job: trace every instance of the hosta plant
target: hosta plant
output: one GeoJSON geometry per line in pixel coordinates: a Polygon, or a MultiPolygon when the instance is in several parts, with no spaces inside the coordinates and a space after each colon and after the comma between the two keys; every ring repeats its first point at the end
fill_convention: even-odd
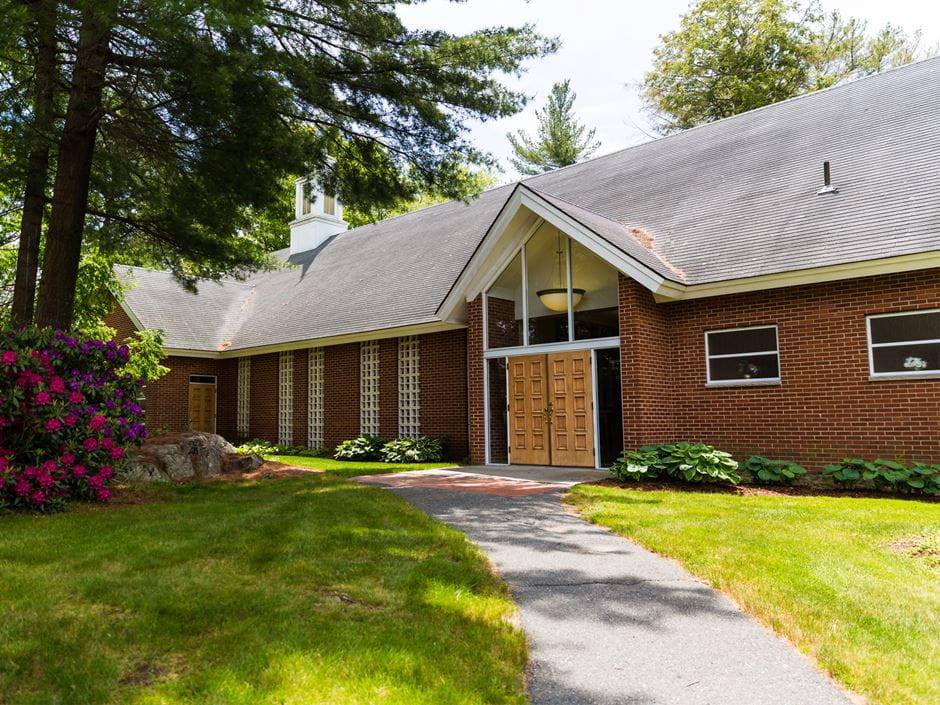
{"type": "Polygon", "coordinates": [[[610,470],[617,479],[622,482],[636,482],[657,479],[659,471],[658,467],[659,456],[656,452],[639,450],[624,451],[618,459],[611,465],[610,470]]]}
{"type": "Polygon", "coordinates": [[[128,346],[64,333],[30,328],[0,331],[0,507],[45,510],[60,508],[72,497],[106,502],[111,497],[110,480],[124,466],[128,447],[140,443],[146,434],[142,421],[142,408],[136,403],[142,381],[123,371],[129,360],[128,346]]]}
{"type": "Polygon", "coordinates": [[[872,461],[844,458],[840,463],[828,465],[824,468],[825,474],[842,487],[851,489],[863,482],[870,483],[874,488],[886,491],[934,495],[940,495],[940,465],[915,462],[908,466],[898,461],[879,459],[872,461]]]}
{"type": "Polygon", "coordinates": [[[791,485],[807,473],[806,469],[792,461],[780,459],[769,459],[763,456],[753,455],[746,461],[744,468],[751,476],[753,484],[776,485],[791,485]]]}
{"type": "Polygon", "coordinates": [[[623,479],[653,479],[659,477],[666,477],[685,482],[722,482],[739,483],[741,478],[738,472],[738,464],[728,453],[702,443],[679,442],[645,446],[637,450],[624,453],[611,469],[617,477],[623,479]]]}
{"type": "Polygon", "coordinates": [[[328,457],[332,454],[330,450],[326,448],[311,448],[304,446],[275,444],[261,439],[253,439],[240,444],[236,450],[243,455],[256,454],[261,456],[272,455],[288,455],[304,457],[328,457]]]}
{"type": "Polygon", "coordinates": [[[382,459],[382,452],[385,441],[379,437],[370,435],[364,435],[353,439],[344,441],[337,446],[335,450],[334,457],[339,460],[362,461],[377,461],[382,459]]]}
{"type": "Polygon", "coordinates": [[[443,459],[443,439],[432,437],[420,437],[418,438],[400,438],[387,442],[382,449],[382,458],[385,463],[418,463],[437,462],[443,459]]]}

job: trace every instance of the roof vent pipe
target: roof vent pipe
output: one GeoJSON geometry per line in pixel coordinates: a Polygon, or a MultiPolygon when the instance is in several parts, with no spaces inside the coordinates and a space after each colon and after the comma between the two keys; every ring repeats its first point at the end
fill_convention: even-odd
{"type": "Polygon", "coordinates": [[[823,167],[824,175],[824,186],[816,192],[817,195],[821,195],[833,193],[837,193],[838,189],[831,184],[830,163],[829,161],[824,161],[823,167]]]}

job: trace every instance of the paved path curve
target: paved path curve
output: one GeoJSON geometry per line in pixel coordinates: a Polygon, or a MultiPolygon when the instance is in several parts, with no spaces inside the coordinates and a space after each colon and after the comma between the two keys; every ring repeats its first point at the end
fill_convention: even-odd
{"type": "Polygon", "coordinates": [[[582,521],[565,510],[560,501],[561,492],[570,484],[539,483],[538,489],[522,480],[491,480],[472,475],[439,471],[363,477],[361,481],[388,487],[424,511],[468,535],[483,550],[510,585],[530,646],[529,687],[533,705],[847,705],[851,701],[793,648],[744,614],[735,604],[684,571],[678,565],[605,530],[582,521]]]}

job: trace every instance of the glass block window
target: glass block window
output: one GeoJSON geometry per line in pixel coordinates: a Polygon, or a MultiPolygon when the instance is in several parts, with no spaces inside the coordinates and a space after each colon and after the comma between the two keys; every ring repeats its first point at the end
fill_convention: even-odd
{"type": "Polygon", "coordinates": [[[374,341],[360,343],[360,432],[364,435],[379,435],[379,413],[379,344],[374,341]]]}
{"type": "Polygon", "coordinates": [[[734,383],[756,383],[779,382],[780,372],[777,327],[773,326],[751,327],[706,332],[707,381],[711,384],[734,383]]]}
{"type": "Polygon", "coordinates": [[[399,338],[398,363],[399,437],[410,437],[415,438],[420,435],[420,380],[419,357],[419,342],[416,336],[399,338]]]}
{"type": "Polygon", "coordinates": [[[242,439],[247,439],[250,434],[250,381],[251,357],[241,357],[238,361],[237,394],[237,436],[242,439]]]}
{"type": "Polygon", "coordinates": [[[278,443],[284,445],[292,445],[293,439],[293,351],[284,351],[279,354],[278,403],[278,443]]]}
{"type": "Polygon", "coordinates": [[[309,350],[308,361],[308,433],[307,446],[313,448],[322,448],[325,442],[324,437],[324,352],[322,348],[313,348],[309,350]]]}
{"type": "Polygon", "coordinates": [[[870,372],[872,376],[940,376],[940,310],[868,316],[868,323],[870,372]]]}

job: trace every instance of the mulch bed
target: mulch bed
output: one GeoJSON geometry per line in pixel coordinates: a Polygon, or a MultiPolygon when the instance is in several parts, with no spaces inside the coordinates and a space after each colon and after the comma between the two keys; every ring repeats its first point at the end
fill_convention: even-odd
{"type": "Polygon", "coordinates": [[[742,484],[736,486],[712,484],[687,484],[663,482],[622,483],[614,479],[606,479],[590,484],[595,484],[639,491],[664,491],[731,494],[742,496],[812,496],[846,498],[862,498],[895,499],[933,503],[940,502],[940,497],[923,495],[889,493],[863,489],[845,490],[829,487],[808,485],[771,487],[742,484]]]}

